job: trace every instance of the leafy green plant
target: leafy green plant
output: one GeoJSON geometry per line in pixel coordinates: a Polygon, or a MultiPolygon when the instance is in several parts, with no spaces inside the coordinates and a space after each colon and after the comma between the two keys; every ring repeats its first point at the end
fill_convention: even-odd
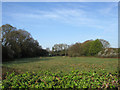
{"type": "Polygon", "coordinates": [[[118,75],[117,71],[116,73],[97,72],[96,71],[86,72],[79,72],[77,69],[76,71],[72,71],[69,73],[58,72],[54,73],[46,71],[47,72],[40,72],[36,73],[28,72],[21,74],[17,75],[16,76],[14,72],[10,74],[7,75],[7,78],[2,81],[2,88],[97,88],[95,89],[102,88],[118,88],[118,81],[117,77],[118,75]],[[41,73],[43,74],[41,77],[41,73]]]}

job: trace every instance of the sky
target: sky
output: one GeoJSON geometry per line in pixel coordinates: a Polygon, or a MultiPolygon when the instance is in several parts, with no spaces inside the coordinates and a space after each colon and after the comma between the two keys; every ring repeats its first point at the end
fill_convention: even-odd
{"type": "Polygon", "coordinates": [[[2,0],[2,2],[119,2],[119,0],[2,0]]]}
{"type": "Polygon", "coordinates": [[[9,24],[17,28],[18,29],[23,29],[31,33],[32,37],[39,42],[39,43],[44,49],[49,47],[51,49],[54,44],[57,44],[64,43],[69,45],[74,44],[77,42],[81,43],[87,40],[103,39],[108,41],[110,43],[111,47],[115,47],[114,48],[118,47],[118,3],[116,2],[2,2],[2,24],[9,24]]]}

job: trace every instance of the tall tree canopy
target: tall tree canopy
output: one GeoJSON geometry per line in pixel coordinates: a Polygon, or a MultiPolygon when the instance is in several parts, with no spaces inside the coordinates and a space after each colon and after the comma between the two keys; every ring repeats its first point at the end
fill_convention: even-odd
{"type": "Polygon", "coordinates": [[[93,41],[94,40],[88,40],[82,43],[83,52],[83,56],[89,56],[90,55],[89,50],[91,45],[93,41]]]}
{"type": "Polygon", "coordinates": [[[62,56],[66,55],[65,56],[67,55],[67,51],[69,46],[66,44],[55,44],[52,48],[52,54],[56,56],[57,55],[62,56]]]}
{"type": "Polygon", "coordinates": [[[94,40],[90,46],[89,52],[91,56],[93,56],[97,54],[97,53],[103,49],[103,46],[101,42],[99,41],[101,40],[96,39],[95,42],[94,40]]]}
{"type": "Polygon", "coordinates": [[[2,56],[3,60],[6,59],[10,59],[24,57],[32,57],[39,56],[43,56],[47,54],[47,51],[42,49],[42,48],[37,41],[38,40],[34,40],[31,35],[31,34],[24,30],[20,29],[16,29],[16,27],[14,27],[8,24],[4,25],[1,26],[2,32],[2,50],[3,48],[2,56]]]}
{"type": "Polygon", "coordinates": [[[68,52],[69,57],[70,56],[74,56],[72,57],[77,56],[81,56],[83,54],[82,50],[83,52],[82,45],[81,43],[77,43],[75,44],[70,46],[68,52]]]}
{"type": "Polygon", "coordinates": [[[102,39],[98,40],[100,39],[95,39],[97,40],[88,40],[82,43],[76,43],[70,46],[68,50],[68,56],[92,56],[96,55],[99,51],[103,50],[103,48],[106,48],[108,46],[107,41],[106,41],[102,39]],[[104,42],[104,43],[101,42],[105,41],[104,42]]]}

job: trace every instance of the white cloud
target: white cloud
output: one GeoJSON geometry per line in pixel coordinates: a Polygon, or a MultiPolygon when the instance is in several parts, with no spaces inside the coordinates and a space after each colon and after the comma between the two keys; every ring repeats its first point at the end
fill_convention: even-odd
{"type": "MultiPolygon", "coordinates": [[[[61,8],[63,9],[53,9],[49,11],[35,10],[31,10],[34,12],[30,13],[11,13],[12,18],[18,19],[18,17],[20,21],[21,20],[25,21],[27,19],[31,20],[36,19],[43,19],[48,20],[46,19],[56,20],[63,23],[67,23],[75,26],[84,26],[82,25],[96,28],[102,29],[106,29],[105,25],[106,23],[106,26],[111,24],[110,23],[109,21],[104,21],[106,20],[102,21],[102,20],[98,18],[94,18],[94,14],[92,15],[90,14],[93,14],[87,11],[85,11],[81,9],[69,9],[63,8],[65,9],[61,8]]],[[[112,11],[112,7],[108,8],[107,6],[106,10],[104,7],[105,11],[103,10],[99,13],[103,13],[103,12],[108,14],[109,15],[111,9],[112,11]]],[[[99,9],[98,11],[100,11],[99,9]]]]}
{"type": "MultiPolygon", "coordinates": [[[[85,11],[84,9],[89,7],[75,8],[52,8],[49,10],[39,10],[29,9],[33,12],[28,11],[30,12],[18,13],[13,13],[9,12],[9,14],[7,11],[6,15],[8,15],[14,20],[25,22],[29,22],[28,21],[32,23],[33,21],[34,19],[34,21],[39,20],[39,21],[44,20],[42,21],[47,20],[55,20],[56,22],[60,22],[74,26],[80,27],[82,26],[87,27],[91,27],[99,30],[103,30],[105,34],[106,33],[110,33],[110,32],[114,33],[114,30],[116,30],[117,23],[116,19],[111,17],[110,20],[102,19],[102,15],[99,18],[99,15],[102,14],[105,15],[105,13],[107,17],[110,17],[111,11],[112,11],[115,6],[116,8],[116,4],[111,4],[110,6],[106,6],[106,8],[99,9],[97,10],[98,12],[89,11],[87,10],[85,11]],[[98,17],[96,17],[97,15],[98,17]]],[[[116,17],[117,18],[114,14],[113,17],[116,17]]]]}

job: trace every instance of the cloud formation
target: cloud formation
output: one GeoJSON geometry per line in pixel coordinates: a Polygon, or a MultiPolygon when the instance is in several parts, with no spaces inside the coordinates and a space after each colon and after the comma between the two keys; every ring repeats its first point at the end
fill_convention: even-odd
{"type": "MultiPolygon", "coordinates": [[[[117,15],[113,13],[112,12],[115,7],[117,7],[116,4],[112,4],[108,6],[109,7],[103,8],[97,9],[97,10],[93,12],[86,10],[86,11],[80,8],[79,9],[77,8],[74,9],[70,8],[51,8],[51,10],[30,10],[33,12],[25,13],[27,12],[21,13],[11,13],[9,14],[12,18],[17,19],[18,19],[19,16],[19,19],[24,21],[26,20],[30,20],[31,18],[31,20],[35,19],[39,20],[43,19],[42,20],[46,19],[44,20],[55,20],[59,22],[70,24],[76,26],[85,26],[97,28],[102,29],[106,29],[108,25],[111,26],[115,27],[116,25],[112,23],[115,22],[116,18],[117,15]],[[106,19],[109,15],[109,18],[111,15],[111,20],[106,21],[108,20],[105,19],[104,21],[104,18],[99,19],[99,17],[102,17],[100,16],[105,16],[106,19]],[[106,24],[106,28],[105,26],[106,24]]],[[[85,6],[84,9],[86,8],[85,6]]]]}

